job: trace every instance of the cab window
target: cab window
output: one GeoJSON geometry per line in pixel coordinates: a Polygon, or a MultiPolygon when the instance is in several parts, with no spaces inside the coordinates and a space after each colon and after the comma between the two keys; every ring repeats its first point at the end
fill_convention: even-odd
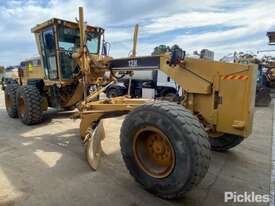
{"type": "Polygon", "coordinates": [[[48,79],[53,80],[57,79],[57,65],[56,54],[55,41],[53,29],[51,26],[41,33],[40,39],[42,47],[42,55],[43,63],[45,70],[45,74],[48,79]]]}
{"type": "MultiPolygon", "coordinates": [[[[64,26],[59,26],[58,33],[58,41],[60,56],[61,71],[62,79],[71,79],[74,71],[76,69],[76,65],[75,61],[71,58],[70,54],[78,50],[80,46],[80,38],[79,29],[69,28],[68,28],[64,26]]],[[[87,35],[87,46],[90,54],[98,54],[99,52],[99,48],[100,36],[95,33],[88,32],[87,35]]]]}

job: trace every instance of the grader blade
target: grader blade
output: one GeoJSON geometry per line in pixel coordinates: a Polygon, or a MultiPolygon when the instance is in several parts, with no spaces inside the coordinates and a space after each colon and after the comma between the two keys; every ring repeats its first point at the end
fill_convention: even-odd
{"type": "Polygon", "coordinates": [[[105,132],[103,124],[103,121],[100,121],[96,128],[94,130],[90,129],[87,134],[84,141],[86,141],[85,144],[85,152],[86,158],[91,168],[96,171],[98,169],[102,155],[103,152],[101,142],[105,137],[105,132]]]}

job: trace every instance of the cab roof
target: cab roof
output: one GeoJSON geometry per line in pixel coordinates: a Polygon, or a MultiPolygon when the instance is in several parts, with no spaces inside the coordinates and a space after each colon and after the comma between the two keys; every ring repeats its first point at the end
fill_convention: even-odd
{"type": "MultiPolygon", "coordinates": [[[[63,25],[68,28],[77,29],[78,27],[78,23],[69,21],[56,18],[52,18],[40,24],[38,24],[30,30],[34,33],[38,33],[42,30],[50,26],[55,25],[63,25]]],[[[95,27],[88,25],[87,26],[87,30],[91,32],[93,32],[104,33],[104,29],[100,27],[95,27]]]]}

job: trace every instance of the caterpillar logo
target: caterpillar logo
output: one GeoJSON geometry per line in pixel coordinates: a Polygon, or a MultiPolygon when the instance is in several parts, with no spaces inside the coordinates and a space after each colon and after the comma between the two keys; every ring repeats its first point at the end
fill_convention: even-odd
{"type": "Polygon", "coordinates": [[[244,75],[224,75],[226,76],[222,76],[222,80],[247,80],[248,78],[248,76],[244,75]]]}

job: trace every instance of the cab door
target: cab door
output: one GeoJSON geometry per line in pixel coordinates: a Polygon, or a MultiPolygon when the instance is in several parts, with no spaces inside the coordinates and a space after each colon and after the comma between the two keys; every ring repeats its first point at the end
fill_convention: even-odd
{"type": "Polygon", "coordinates": [[[55,38],[54,31],[53,27],[49,27],[51,28],[48,28],[41,33],[41,37],[40,37],[42,48],[41,47],[42,53],[42,57],[45,73],[46,78],[51,80],[55,80],[58,78],[57,67],[56,48],[56,43],[55,38]]]}

